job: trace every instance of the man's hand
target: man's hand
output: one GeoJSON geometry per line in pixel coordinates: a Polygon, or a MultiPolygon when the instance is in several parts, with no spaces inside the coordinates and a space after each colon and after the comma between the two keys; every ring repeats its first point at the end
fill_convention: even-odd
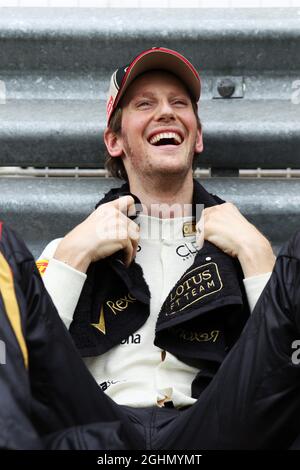
{"type": "Polygon", "coordinates": [[[134,208],[134,199],[130,196],[126,196],[100,206],[80,224],[65,236],[58,246],[54,256],[55,259],[65,262],[79,271],[86,272],[90,263],[107,257],[120,250],[124,250],[124,264],[128,267],[134,258],[137,250],[139,238],[139,226],[134,222],[128,218],[125,214],[133,215],[135,211],[134,208]]]}
{"type": "Polygon", "coordinates": [[[201,237],[215,245],[230,256],[239,258],[245,277],[257,275],[272,271],[275,261],[275,257],[271,246],[267,239],[245,218],[233,204],[228,203],[214,206],[203,210],[201,218],[197,225],[202,231],[198,237],[198,244],[201,245],[201,237]]]}

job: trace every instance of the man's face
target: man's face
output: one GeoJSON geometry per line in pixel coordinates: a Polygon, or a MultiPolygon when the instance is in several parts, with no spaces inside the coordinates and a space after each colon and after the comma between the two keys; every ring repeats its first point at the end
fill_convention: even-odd
{"type": "Polygon", "coordinates": [[[182,175],[191,171],[194,154],[202,151],[202,134],[197,128],[197,123],[188,92],[180,80],[170,73],[161,71],[154,71],[143,74],[130,85],[122,102],[122,130],[119,139],[119,144],[123,154],[123,161],[130,181],[132,177],[143,178],[175,174],[182,175]]]}

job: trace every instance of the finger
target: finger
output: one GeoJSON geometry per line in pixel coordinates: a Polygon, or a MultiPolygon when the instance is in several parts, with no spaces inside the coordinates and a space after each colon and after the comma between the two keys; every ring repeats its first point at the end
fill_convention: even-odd
{"type": "Polygon", "coordinates": [[[130,220],[129,219],[128,228],[128,235],[131,239],[132,240],[139,240],[140,236],[140,229],[139,225],[134,222],[130,220]]]}
{"type": "Polygon", "coordinates": [[[134,260],[136,256],[137,251],[139,242],[139,239],[135,239],[137,240],[132,240],[133,251],[132,260],[134,260]]]}
{"type": "Polygon", "coordinates": [[[204,243],[204,236],[205,238],[204,231],[204,223],[206,214],[205,213],[205,209],[204,209],[201,214],[201,216],[199,220],[196,225],[196,244],[198,249],[201,249],[204,243]]]}
{"type": "Polygon", "coordinates": [[[140,229],[139,225],[132,221],[130,221],[130,223],[128,225],[128,235],[132,244],[133,249],[132,258],[130,262],[132,262],[136,255],[138,244],[140,237],[140,229]]]}
{"type": "Polygon", "coordinates": [[[124,263],[126,267],[129,267],[130,263],[131,264],[133,257],[133,246],[131,241],[128,237],[127,242],[124,247],[124,263]]]}
{"type": "Polygon", "coordinates": [[[113,202],[114,207],[116,208],[122,213],[127,216],[129,214],[131,215],[129,216],[134,216],[136,212],[135,209],[135,202],[133,197],[128,195],[129,196],[124,196],[114,201],[113,202]]]}

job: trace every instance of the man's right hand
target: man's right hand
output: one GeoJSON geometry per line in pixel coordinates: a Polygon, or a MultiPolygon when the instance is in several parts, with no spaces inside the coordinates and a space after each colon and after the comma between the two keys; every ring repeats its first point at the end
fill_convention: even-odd
{"type": "Polygon", "coordinates": [[[107,257],[121,250],[124,252],[123,261],[127,267],[131,264],[136,254],[139,238],[139,226],[126,215],[135,215],[135,202],[132,196],[124,196],[116,200],[104,204],[100,206],[80,224],[65,236],[58,246],[54,255],[54,258],[65,263],[82,272],[86,272],[91,262],[94,262],[107,257]]]}

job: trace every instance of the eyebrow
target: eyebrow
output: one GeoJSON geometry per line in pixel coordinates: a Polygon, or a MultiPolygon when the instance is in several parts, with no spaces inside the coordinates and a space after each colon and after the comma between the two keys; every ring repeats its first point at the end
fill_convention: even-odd
{"type": "Polygon", "coordinates": [[[134,97],[134,98],[143,97],[153,97],[156,95],[153,92],[149,91],[150,92],[145,92],[137,93],[134,97]]]}
{"type": "MultiPolygon", "coordinates": [[[[132,98],[134,99],[144,97],[151,97],[151,98],[155,97],[155,93],[154,93],[150,91],[145,91],[147,92],[142,92],[137,94],[132,98]]],[[[185,97],[189,97],[183,92],[172,92],[171,90],[170,95],[172,97],[177,97],[175,96],[185,97]]]]}

